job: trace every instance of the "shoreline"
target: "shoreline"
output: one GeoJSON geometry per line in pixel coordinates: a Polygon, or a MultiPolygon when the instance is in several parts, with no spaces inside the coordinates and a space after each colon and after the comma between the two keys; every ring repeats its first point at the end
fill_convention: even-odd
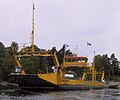
{"type": "MultiPolygon", "coordinates": [[[[1,81],[0,84],[0,90],[7,89],[19,89],[19,86],[16,84],[5,81],[1,81]]],[[[110,81],[109,80],[110,84],[118,84],[118,88],[116,89],[120,89],[120,82],[110,81]]]]}
{"type": "Polygon", "coordinates": [[[18,85],[16,84],[5,81],[1,81],[0,84],[0,90],[3,89],[19,89],[18,85]]]}

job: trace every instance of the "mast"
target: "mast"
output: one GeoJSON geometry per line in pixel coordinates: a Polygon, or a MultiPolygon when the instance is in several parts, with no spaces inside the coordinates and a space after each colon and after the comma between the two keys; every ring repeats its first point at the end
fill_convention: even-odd
{"type": "Polygon", "coordinates": [[[92,69],[92,81],[96,81],[96,76],[95,65],[96,61],[95,63],[95,52],[94,54],[93,62],[92,69]]]}
{"type": "Polygon", "coordinates": [[[33,2],[33,7],[32,11],[33,9],[32,16],[32,49],[31,50],[33,55],[34,51],[34,11],[35,9],[34,4],[34,0],[33,2]]]}

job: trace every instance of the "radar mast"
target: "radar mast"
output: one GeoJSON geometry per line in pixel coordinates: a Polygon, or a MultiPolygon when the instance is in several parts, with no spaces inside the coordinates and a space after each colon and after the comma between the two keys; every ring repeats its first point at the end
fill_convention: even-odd
{"type": "Polygon", "coordinates": [[[35,9],[34,4],[34,0],[33,2],[33,6],[32,11],[33,9],[32,16],[32,49],[31,50],[33,55],[34,53],[34,11],[35,9]]]}

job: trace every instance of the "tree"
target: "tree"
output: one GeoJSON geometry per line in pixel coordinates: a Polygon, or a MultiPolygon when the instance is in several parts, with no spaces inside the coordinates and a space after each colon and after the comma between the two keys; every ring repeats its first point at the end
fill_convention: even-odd
{"type": "Polygon", "coordinates": [[[67,51],[66,49],[65,55],[69,55],[67,56],[72,55],[72,53],[69,48],[67,51]]]}
{"type": "Polygon", "coordinates": [[[4,77],[4,73],[3,72],[5,64],[4,65],[5,52],[5,48],[2,42],[0,42],[0,79],[1,81],[4,77]]]}
{"type": "Polygon", "coordinates": [[[104,71],[105,73],[105,77],[107,80],[109,75],[110,77],[110,71],[109,60],[107,59],[109,59],[107,55],[108,54],[103,55],[102,56],[100,55],[96,55],[95,58],[95,67],[97,71],[104,71]]]}
{"type": "Polygon", "coordinates": [[[110,62],[111,70],[112,77],[116,76],[114,75],[119,75],[120,74],[120,70],[119,72],[120,69],[119,66],[119,62],[117,58],[116,58],[114,53],[113,53],[110,58],[110,62]]]}
{"type": "Polygon", "coordinates": [[[11,45],[13,55],[14,54],[18,53],[18,44],[16,42],[12,42],[11,45]]]}
{"type": "Polygon", "coordinates": [[[62,48],[59,50],[57,55],[58,57],[59,63],[62,64],[63,62],[63,60],[64,56],[68,55],[72,55],[72,52],[70,50],[66,50],[66,46],[67,47],[69,46],[66,44],[64,44],[62,48]]]}
{"type": "Polygon", "coordinates": [[[3,59],[1,58],[5,56],[5,47],[3,43],[1,41],[0,44],[0,58],[3,59]]]}
{"type": "Polygon", "coordinates": [[[108,55],[107,57],[107,54],[100,56],[102,55],[96,55],[95,58],[95,69],[96,67],[97,71],[104,70],[105,74],[105,78],[111,80],[109,79],[113,79],[115,75],[120,75],[120,69],[119,65],[120,63],[115,56],[114,52],[109,59],[108,55]]]}

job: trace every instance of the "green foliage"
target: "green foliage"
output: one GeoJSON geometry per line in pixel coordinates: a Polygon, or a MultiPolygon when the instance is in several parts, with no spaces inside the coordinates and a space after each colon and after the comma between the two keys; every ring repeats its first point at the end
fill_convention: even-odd
{"type": "Polygon", "coordinates": [[[52,65],[53,67],[54,65],[54,61],[53,63],[52,57],[43,57],[45,56],[41,57],[37,57],[34,56],[30,57],[25,57],[21,59],[21,63],[23,67],[23,68],[27,74],[37,74],[39,70],[40,71],[43,73],[51,72],[52,65]]]}
{"type": "Polygon", "coordinates": [[[71,55],[72,55],[72,52],[70,50],[66,50],[66,48],[65,43],[62,48],[58,51],[57,56],[60,64],[64,63],[63,62],[63,60],[64,56],[71,55]]]}
{"type": "Polygon", "coordinates": [[[107,57],[107,54],[100,56],[102,55],[96,55],[95,58],[95,69],[96,67],[97,71],[101,71],[102,69],[105,73],[105,78],[108,79],[114,79],[112,78],[116,75],[120,75],[120,69],[119,62],[115,56],[114,52],[109,59],[108,55],[107,57]]]}
{"type": "Polygon", "coordinates": [[[11,47],[13,55],[14,53],[15,55],[18,51],[18,44],[16,42],[12,42],[11,47]]]}
{"type": "Polygon", "coordinates": [[[7,80],[8,76],[11,72],[11,70],[14,66],[13,59],[12,60],[12,56],[11,53],[12,55],[12,51],[11,47],[9,47],[5,48],[3,44],[0,42],[0,80],[7,80]]]}
{"type": "Polygon", "coordinates": [[[114,75],[120,75],[120,71],[119,64],[120,63],[117,58],[116,58],[114,53],[113,53],[110,58],[110,64],[111,70],[111,74],[114,78],[114,75]]]}
{"type": "Polygon", "coordinates": [[[35,74],[36,72],[36,67],[34,61],[36,60],[32,57],[23,57],[25,58],[21,58],[21,62],[22,66],[26,73],[27,74],[35,74]],[[29,63],[28,64],[28,62],[29,62],[29,63]]]}

